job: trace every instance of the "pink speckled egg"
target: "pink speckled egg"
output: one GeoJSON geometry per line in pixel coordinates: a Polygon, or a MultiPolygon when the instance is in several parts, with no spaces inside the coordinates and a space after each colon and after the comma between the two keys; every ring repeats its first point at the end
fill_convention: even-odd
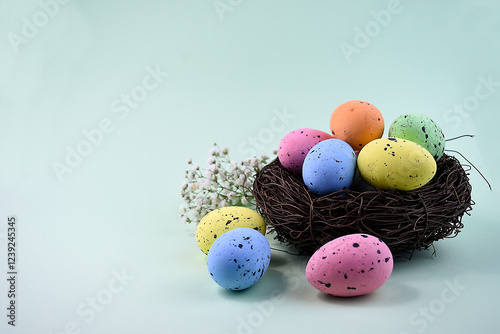
{"type": "Polygon", "coordinates": [[[312,255],[306,267],[306,278],[311,285],[322,292],[336,296],[343,297],[359,296],[373,292],[384,284],[391,275],[393,267],[393,256],[387,245],[380,239],[367,234],[350,234],[333,240],[325,244],[312,255]]]}
{"type": "Polygon", "coordinates": [[[319,130],[308,128],[301,128],[290,132],[283,137],[279,145],[278,156],[280,163],[294,173],[298,175],[302,174],[302,165],[307,154],[314,145],[324,140],[333,138],[333,136],[325,132],[319,130]]]}

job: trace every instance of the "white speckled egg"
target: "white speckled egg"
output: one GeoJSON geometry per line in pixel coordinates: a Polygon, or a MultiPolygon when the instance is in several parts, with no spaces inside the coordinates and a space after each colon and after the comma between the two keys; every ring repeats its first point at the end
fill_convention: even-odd
{"type": "Polygon", "coordinates": [[[336,296],[343,297],[357,296],[370,293],[381,287],[391,275],[393,267],[393,256],[387,245],[380,239],[367,234],[350,234],[330,241],[317,250],[308,261],[306,268],[306,278],[311,285],[322,292],[336,296]]]}

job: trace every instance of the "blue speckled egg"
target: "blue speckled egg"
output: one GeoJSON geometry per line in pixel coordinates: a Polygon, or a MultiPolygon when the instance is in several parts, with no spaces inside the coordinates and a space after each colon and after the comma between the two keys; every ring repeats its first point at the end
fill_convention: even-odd
{"type": "Polygon", "coordinates": [[[351,146],[344,141],[339,139],[327,139],[316,144],[308,153],[304,161],[302,173],[304,182],[307,188],[313,193],[319,196],[327,195],[336,191],[349,188],[353,180],[356,169],[356,155],[351,146]]]}
{"type": "Polygon", "coordinates": [[[213,280],[220,286],[230,290],[243,290],[252,286],[258,282],[267,270],[270,262],[271,252],[269,243],[265,237],[259,232],[253,229],[242,227],[226,232],[217,238],[211,247],[207,257],[207,262],[208,270],[213,280]]]}

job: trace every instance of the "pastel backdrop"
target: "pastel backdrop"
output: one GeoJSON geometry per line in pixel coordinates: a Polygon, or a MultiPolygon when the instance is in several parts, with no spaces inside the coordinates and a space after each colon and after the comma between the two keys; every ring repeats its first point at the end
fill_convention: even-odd
{"type": "MultiPolygon", "coordinates": [[[[393,333],[493,332],[497,329],[496,310],[500,306],[497,285],[499,274],[495,251],[499,231],[496,204],[498,159],[497,149],[500,99],[499,32],[500,5],[495,1],[297,1],[230,0],[180,1],[111,1],[47,0],[18,2],[0,1],[0,268],[6,273],[7,216],[18,217],[17,329],[7,324],[7,317],[2,314],[1,333],[166,333],[256,333],[342,330],[393,333]],[[193,226],[182,223],[177,211],[181,203],[179,192],[188,156],[203,166],[213,142],[229,147],[233,160],[272,152],[286,132],[306,126],[328,132],[330,114],[337,105],[352,99],[363,99],[377,106],[386,119],[386,129],[401,113],[418,112],[430,116],[442,127],[447,139],[468,133],[476,136],[448,142],[447,147],[462,152],[492,184],[492,192],[476,170],[469,171],[476,204],[470,216],[464,216],[464,228],[457,238],[436,242],[436,257],[432,249],[416,253],[411,261],[398,260],[391,277],[384,286],[371,295],[353,299],[332,299],[309,286],[304,276],[305,259],[275,251],[267,274],[257,285],[242,293],[229,293],[215,284],[208,275],[205,257],[196,246],[193,226]]],[[[0,280],[0,305],[6,314],[8,283],[0,280]]]]}

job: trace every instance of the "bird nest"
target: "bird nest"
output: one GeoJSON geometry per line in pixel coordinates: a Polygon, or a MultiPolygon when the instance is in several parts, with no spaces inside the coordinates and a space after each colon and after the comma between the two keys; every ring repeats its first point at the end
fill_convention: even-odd
{"type": "Polygon", "coordinates": [[[382,239],[396,256],[403,256],[416,250],[427,249],[437,240],[455,237],[463,227],[462,220],[463,215],[471,210],[474,203],[471,198],[472,187],[469,182],[468,174],[460,163],[455,157],[444,154],[437,164],[437,172],[433,179],[423,187],[410,191],[386,190],[374,189],[358,191],[349,189],[343,190],[321,197],[310,192],[304,184],[302,179],[283,167],[277,158],[256,174],[253,186],[253,193],[257,210],[276,233],[276,240],[295,246],[300,254],[311,254],[327,242],[344,235],[355,233],[367,233],[382,239]]]}

